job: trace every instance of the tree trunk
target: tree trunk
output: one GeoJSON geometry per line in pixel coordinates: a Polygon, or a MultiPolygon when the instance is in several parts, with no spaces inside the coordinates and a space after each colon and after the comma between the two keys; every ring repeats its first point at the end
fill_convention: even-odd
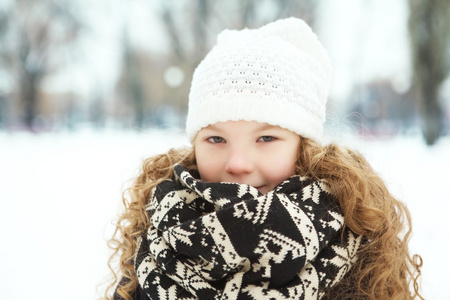
{"type": "Polygon", "coordinates": [[[433,145],[443,133],[444,127],[443,111],[439,102],[438,89],[445,78],[448,70],[446,63],[448,34],[449,17],[449,10],[450,6],[447,0],[409,0],[410,12],[409,25],[412,57],[413,73],[413,84],[419,103],[419,108],[422,121],[422,133],[427,145],[433,145]]]}
{"type": "Polygon", "coordinates": [[[423,123],[422,128],[422,132],[427,145],[433,145],[437,141],[443,130],[443,112],[441,107],[438,101],[437,92],[437,88],[432,85],[434,84],[430,84],[422,88],[423,89],[422,110],[421,108],[423,123]]]}
{"type": "Polygon", "coordinates": [[[20,95],[23,108],[23,120],[24,124],[28,130],[33,131],[35,130],[34,126],[34,122],[36,117],[38,113],[38,93],[40,80],[38,75],[34,73],[26,73],[22,75],[21,82],[21,91],[20,95]]]}

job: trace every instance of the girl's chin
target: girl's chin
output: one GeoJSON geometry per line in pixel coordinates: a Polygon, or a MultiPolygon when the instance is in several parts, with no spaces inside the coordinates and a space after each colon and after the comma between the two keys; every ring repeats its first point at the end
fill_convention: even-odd
{"type": "Polygon", "coordinates": [[[263,194],[265,194],[269,192],[270,190],[270,188],[264,185],[263,186],[255,187],[257,190],[263,194]]]}

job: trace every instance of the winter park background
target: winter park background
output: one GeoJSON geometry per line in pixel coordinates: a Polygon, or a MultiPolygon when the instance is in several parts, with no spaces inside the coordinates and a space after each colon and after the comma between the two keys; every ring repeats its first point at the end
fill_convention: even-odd
{"type": "Polygon", "coordinates": [[[438,92],[442,113],[443,130],[433,145],[427,145],[421,131],[421,119],[409,103],[412,97],[413,73],[408,35],[409,2],[419,4],[421,0],[236,1],[93,0],[54,1],[50,0],[26,1],[2,0],[0,4],[0,225],[1,242],[0,299],[97,299],[102,291],[100,284],[109,274],[107,263],[110,252],[106,244],[114,229],[112,222],[122,209],[121,196],[138,172],[142,159],[169,149],[189,144],[183,130],[185,108],[191,70],[214,42],[215,35],[227,25],[240,28],[243,23],[256,28],[276,15],[287,16],[291,13],[308,19],[329,51],[335,70],[330,99],[328,128],[330,139],[338,140],[361,151],[385,180],[392,193],[408,205],[414,225],[410,251],[423,256],[422,280],[423,294],[426,299],[449,299],[448,273],[450,262],[446,258],[450,243],[449,211],[450,196],[448,171],[450,167],[450,137],[448,132],[450,99],[450,83],[448,70],[438,92]],[[31,76],[47,60],[37,92],[40,101],[32,118],[27,118],[24,101],[19,95],[23,85],[16,84],[21,57],[15,57],[20,39],[13,34],[20,29],[31,36],[28,56],[22,61],[31,76]],[[32,30],[43,24],[47,8],[53,5],[66,14],[53,32],[56,39],[66,27],[68,32],[54,44],[48,42],[39,48],[32,30]],[[171,37],[167,28],[188,28],[198,16],[208,24],[203,40],[182,31],[171,37]],[[210,8],[208,18],[204,15],[204,7],[210,8]],[[239,20],[242,8],[248,12],[239,20]],[[41,49],[53,49],[44,56],[41,49]],[[186,57],[195,58],[186,63],[186,57]]]}

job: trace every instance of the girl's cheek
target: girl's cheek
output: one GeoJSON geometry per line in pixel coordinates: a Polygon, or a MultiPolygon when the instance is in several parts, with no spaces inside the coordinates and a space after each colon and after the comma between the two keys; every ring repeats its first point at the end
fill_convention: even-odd
{"type": "Polygon", "coordinates": [[[221,166],[220,160],[216,159],[215,160],[212,156],[207,158],[200,158],[200,161],[197,161],[197,165],[200,176],[203,181],[209,182],[213,182],[220,181],[220,171],[222,167],[221,166]]]}

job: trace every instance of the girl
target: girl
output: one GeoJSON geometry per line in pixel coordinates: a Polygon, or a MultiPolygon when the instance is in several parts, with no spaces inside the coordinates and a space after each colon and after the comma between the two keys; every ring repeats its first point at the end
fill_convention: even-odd
{"type": "Polygon", "coordinates": [[[255,30],[225,31],[219,35],[217,44],[195,70],[192,81],[186,129],[193,148],[175,150],[144,160],[142,172],[130,190],[130,201],[125,201],[125,211],[119,219],[111,245],[120,259],[120,276],[111,286],[119,281],[113,299],[412,299],[419,295],[420,256],[415,261],[408,253],[408,241],[411,233],[410,216],[406,207],[389,193],[384,183],[360,154],[335,144],[323,145],[323,127],[331,70],[329,58],[316,36],[302,20],[291,18],[274,22],[255,30]],[[407,232],[403,237],[399,235],[406,225],[407,232]]]}

